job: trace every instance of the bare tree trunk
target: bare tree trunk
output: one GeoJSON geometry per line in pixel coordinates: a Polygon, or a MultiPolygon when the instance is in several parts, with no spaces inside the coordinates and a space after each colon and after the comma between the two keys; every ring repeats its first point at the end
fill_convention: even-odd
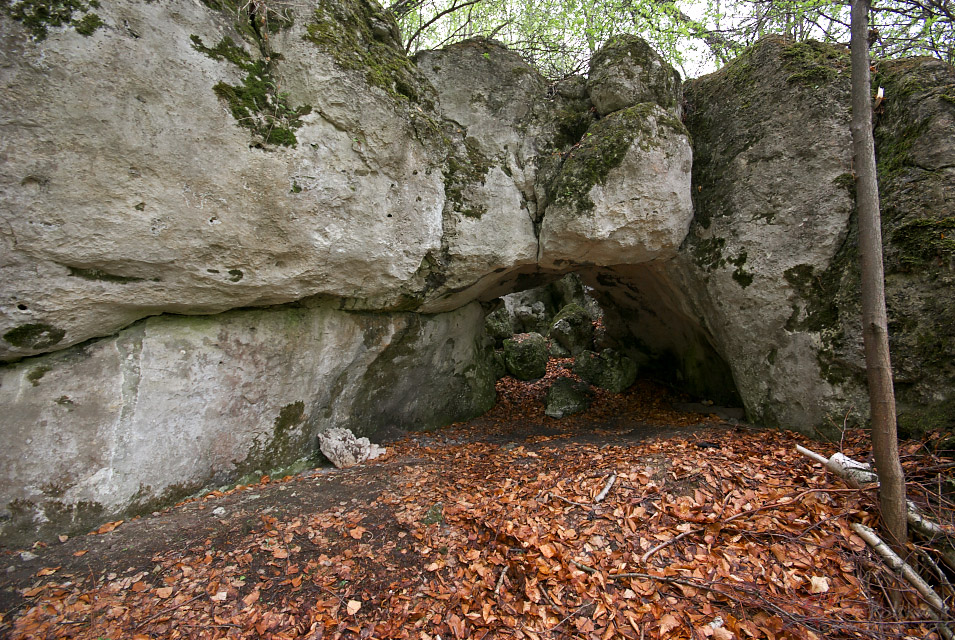
{"type": "Polygon", "coordinates": [[[873,138],[868,35],[869,0],[852,0],[851,11],[852,113],[851,126],[854,154],[861,265],[861,296],[865,353],[870,403],[873,450],[881,487],[879,493],[883,521],[890,543],[900,553],[907,539],[905,482],[898,454],[895,402],[889,351],[884,286],[880,210],[873,138]]]}

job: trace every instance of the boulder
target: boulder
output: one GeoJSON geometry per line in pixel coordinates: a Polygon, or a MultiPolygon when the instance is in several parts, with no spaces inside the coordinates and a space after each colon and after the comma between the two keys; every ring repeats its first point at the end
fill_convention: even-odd
{"type": "Polygon", "coordinates": [[[595,53],[591,60],[587,83],[587,90],[600,117],[642,103],[655,103],[678,118],[682,116],[682,96],[680,74],[641,38],[633,35],[624,34],[612,37],[595,53]]]}
{"type": "Polygon", "coordinates": [[[546,334],[549,328],[551,319],[551,313],[545,302],[540,300],[530,301],[518,300],[510,309],[514,321],[513,324],[521,332],[529,332],[546,334]]]}
{"type": "Polygon", "coordinates": [[[548,389],[545,399],[545,415],[559,419],[585,410],[590,406],[591,398],[589,385],[565,377],[561,377],[554,381],[548,389]]]}
{"type": "Polygon", "coordinates": [[[515,335],[504,341],[504,353],[507,370],[518,379],[525,380],[532,380],[545,376],[548,359],[548,353],[546,339],[538,333],[524,333],[515,335]]]}
{"type": "Polygon", "coordinates": [[[853,212],[848,52],[844,48],[816,43],[794,43],[780,37],[769,37],[714,74],[686,83],[687,124],[694,141],[693,194],[696,216],[670,275],[672,286],[690,299],[684,306],[699,314],[718,352],[724,356],[751,420],[810,431],[834,417],[840,425],[848,407],[867,407],[861,388],[844,373],[858,369],[862,331],[845,337],[853,343],[851,361],[826,356],[820,316],[811,319],[816,303],[806,296],[801,282],[811,283],[845,255],[853,212]]]}
{"type": "Polygon", "coordinates": [[[62,349],[97,336],[108,336],[138,319],[161,313],[212,314],[239,307],[275,305],[315,296],[339,298],[347,308],[404,309],[431,287],[421,266],[441,251],[446,188],[442,169],[449,152],[440,130],[421,125],[434,115],[434,89],[414,68],[396,43],[374,37],[370,23],[395,24],[375,3],[334,0],[317,9],[289,4],[295,21],[271,34],[266,42],[220,3],[114,1],[90,10],[103,25],[87,35],[72,28],[50,30],[43,40],[2,11],[4,141],[12,150],[0,165],[0,227],[0,283],[0,360],[62,349]]]}
{"type": "Polygon", "coordinates": [[[542,268],[559,270],[590,265],[605,266],[667,259],[675,256],[686,235],[693,213],[690,191],[690,177],[692,154],[689,135],[680,120],[655,103],[642,103],[608,115],[593,124],[579,143],[568,155],[548,189],[550,201],[541,224],[539,261],[542,268]]]}
{"type": "Polygon", "coordinates": [[[481,337],[484,310],[476,303],[455,312],[432,316],[353,313],[327,307],[235,311],[215,316],[163,316],[143,320],[111,337],[0,367],[0,404],[4,411],[0,457],[0,538],[8,545],[28,544],[39,538],[89,531],[96,523],[148,512],[210,486],[222,486],[256,471],[256,478],[316,454],[318,427],[350,429],[355,435],[377,438],[389,431],[433,428],[478,415],[493,406],[495,395],[491,351],[481,337]]]}
{"type": "Polygon", "coordinates": [[[485,330],[490,338],[497,344],[501,344],[504,339],[508,338],[515,333],[511,317],[506,307],[503,306],[487,315],[485,319],[485,330]]]}
{"type": "Polygon", "coordinates": [[[443,132],[459,149],[448,161],[444,176],[446,200],[443,215],[443,246],[435,272],[441,279],[441,291],[431,295],[421,308],[425,312],[445,311],[455,308],[494,288],[508,273],[535,265],[537,260],[537,239],[533,222],[538,210],[533,190],[535,176],[533,111],[547,89],[544,78],[517,54],[494,40],[475,38],[437,50],[420,52],[413,58],[417,68],[437,90],[436,110],[450,123],[443,132]]]}
{"type": "Polygon", "coordinates": [[[614,393],[621,393],[632,385],[636,380],[638,368],[632,359],[612,349],[606,349],[598,353],[591,351],[583,351],[575,359],[572,371],[582,379],[598,387],[609,390],[614,393]]]}
{"type": "Polygon", "coordinates": [[[318,439],[321,452],[339,469],[354,466],[365,461],[374,459],[386,453],[386,449],[370,442],[367,437],[356,438],[354,434],[348,429],[338,428],[334,428],[319,432],[318,439]]]}
{"type": "Polygon", "coordinates": [[[592,347],[594,331],[593,321],[589,313],[582,307],[575,302],[562,308],[555,317],[549,331],[549,336],[562,346],[571,355],[576,355],[592,347]]]}

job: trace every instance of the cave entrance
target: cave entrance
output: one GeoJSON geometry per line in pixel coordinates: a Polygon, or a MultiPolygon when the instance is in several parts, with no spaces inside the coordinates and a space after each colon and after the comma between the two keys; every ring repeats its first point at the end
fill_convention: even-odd
{"type": "Polygon", "coordinates": [[[563,274],[517,274],[508,279],[507,288],[487,318],[486,327],[499,349],[508,333],[538,333],[546,337],[551,357],[570,357],[579,355],[585,341],[587,350],[599,353],[609,349],[630,358],[637,366],[637,377],[659,382],[705,406],[713,405],[727,411],[727,417],[743,418],[743,404],[731,371],[710,333],[693,312],[688,297],[665,268],[658,264],[648,263],[632,266],[606,268],[591,267],[563,274]],[[555,324],[563,316],[570,325],[581,317],[579,309],[583,309],[593,322],[592,337],[566,338],[555,324]],[[574,315],[571,304],[579,308],[574,315]]]}

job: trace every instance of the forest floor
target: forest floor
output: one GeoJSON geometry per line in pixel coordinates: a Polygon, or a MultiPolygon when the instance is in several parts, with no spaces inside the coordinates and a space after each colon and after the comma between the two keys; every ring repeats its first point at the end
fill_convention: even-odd
{"type": "MultiPolygon", "coordinates": [[[[681,400],[653,382],[640,381],[624,394],[599,393],[588,412],[559,420],[543,416],[543,395],[552,377],[567,373],[552,362],[547,378],[534,383],[500,380],[498,405],[484,416],[431,433],[415,433],[388,444],[386,456],[346,470],[324,468],[199,497],[147,517],[105,525],[93,533],[31,548],[32,560],[8,550],[0,560],[0,635],[27,639],[268,638],[410,638],[416,640],[476,638],[703,639],[935,638],[936,634],[911,591],[886,597],[897,584],[849,527],[850,521],[876,525],[875,491],[851,489],[793,448],[804,443],[828,456],[839,447],[674,408],[681,400]]],[[[908,466],[940,462],[919,443],[905,443],[902,457],[908,466]]],[[[865,433],[848,433],[841,444],[845,452],[863,461],[868,456],[865,433]]]]}

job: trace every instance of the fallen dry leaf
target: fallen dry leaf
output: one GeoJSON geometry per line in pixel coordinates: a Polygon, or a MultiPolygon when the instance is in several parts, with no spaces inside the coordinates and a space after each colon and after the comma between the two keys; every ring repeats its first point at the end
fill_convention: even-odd
{"type": "Polygon", "coordinates": [[[109,522],[104,524],[97,529],[91,532],[90,535],[95,535],[108,533],[114,530],[124,522],[123,520],[117,520],[119,521],[109,522]]]}
{"type": "Polygon", "coordinates": [[[52,575],[61,568],[58,566],[56,567],[52,567],[44,568],[37,572],[36,577],[42,577],[52,575]]]}
{"type": "Polygon", "coordinates": [[[830,587],[828,578],[821,576],[810,576],[810,593],[815,594],[825,593],[828,592],[830,587]]]}
{"type": "Polygon", "coordinates": [[[361,601],[354,600],[350,600],[347,604],[347,611],[348,615],[354,615],[361,609],[362,605],[361,601]]]}

